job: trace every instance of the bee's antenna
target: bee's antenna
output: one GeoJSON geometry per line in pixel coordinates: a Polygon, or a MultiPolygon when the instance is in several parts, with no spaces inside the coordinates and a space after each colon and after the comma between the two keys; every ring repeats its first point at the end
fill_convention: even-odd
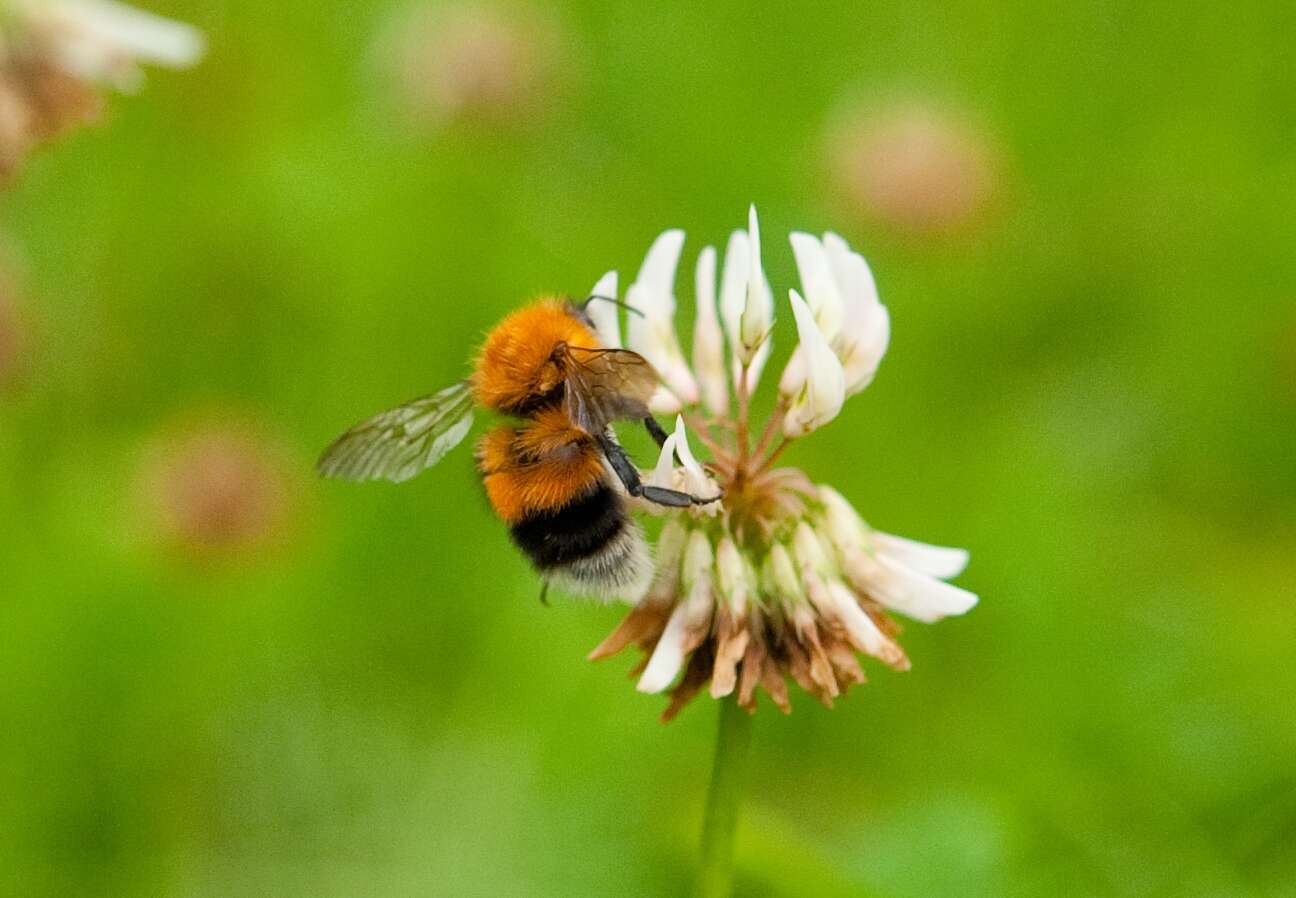
{"type": "Polygon", "coordinates": [[[590,303],[596,300],[601,300],[623,308],[628,312],[644,317],[644,313],[638,309],[616,298],[599,295],[592,295],[585,300],[581,307],[582,311],[586,309],[590,303]]]}

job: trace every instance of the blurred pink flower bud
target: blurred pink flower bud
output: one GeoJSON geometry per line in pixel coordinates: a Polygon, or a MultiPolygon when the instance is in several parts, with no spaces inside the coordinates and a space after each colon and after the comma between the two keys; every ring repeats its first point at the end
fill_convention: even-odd
{"type": "Polygon", "coordinates": [[[839,194],[855,215],[879,221],[895,231],[921,235],[948,234],[970,226],[986,211],[998,187],[994,161],[995,154],[985,138],[960,120],[926,104],[911,105],[880,114],[855,114],[836,132],[831,149],[834,178],[839,194]]]}
{"type": "Polygon", "coordinates": [[[263,547],[282,535],[290,516],[293,494],[290,465],[277,445],[253,428],[224,421],[215,421],[162,437],[143,468],[141,483],[150,532],[161,542],[200,555],[236,552],[263,547]]]}
{"type": "Polygon", "coordinates": [[[463,121],[489,126],[517,124],[543,117],[554,86],[556,46],[555,31],[547,22],[522,16],[516,12],[476,4],[447,8],[422,6],[403,14],[390,30],[381,48],[395,77],[398,99],[413,125],[435,128],[448,122],[463,121]]]}

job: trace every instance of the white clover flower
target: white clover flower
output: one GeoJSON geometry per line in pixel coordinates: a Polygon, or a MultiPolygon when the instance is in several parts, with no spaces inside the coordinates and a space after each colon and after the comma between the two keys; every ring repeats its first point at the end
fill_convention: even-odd
{"type": "MultiPolygon", "coordinates": [[[[817,486],[799,470],[774,465],[783,447],[830,422],[848,397],[871,381],[889,341],[889,321],[866,263],[837,235],[793,234],[791,240],[804,294],[788,290],[799,341],[781,378],[775,412],[762,428],[752,428],[749,402],[772,344],[773,297],[760,258],[759,228],[753,207],[746,230],[733,232],[724,253],[717,307],[715,251],[704,247],[695,268],[696,310],[691,368],[680,351],[674,325],[674,279],[683,245],[683,232],[669,230],[655,242],[626,301],[644,316],[629,315],[627,345],[648,357],[662,374],[664,406],[679,413],[654,469],[642,475],[647,484],[719,501],[679,509],[654,506],[665,518],[657,549],[656,574],[646,594],[590,657],[605,658],[634,643],[647,654],[637,688],[646,692],[669,692],[668,720],[707,685],[713,698],[735,695],[742,707],[753,710],[760,688],[784,711],[790,710],[788,679],[827,704],[866,678],[858,656],[869,656],[896,670],[908,670],[909,660],[896,640],[898,629],[888,611],[928,623],[970,610],[978,597],[943,581],[960,574],[968,562],[966,551],[927,545],[870,529],[847,500],[829,486],[817,486]],[[710,462],[699,462],[689,436],[709,451],[710,462]]],[[[610,346],[619,340],[614,305],[610,316],[590,310],[600,337],[610,346]]],[[[615,297],[615,279],[605,275],[594,292],[615,297]]]]}

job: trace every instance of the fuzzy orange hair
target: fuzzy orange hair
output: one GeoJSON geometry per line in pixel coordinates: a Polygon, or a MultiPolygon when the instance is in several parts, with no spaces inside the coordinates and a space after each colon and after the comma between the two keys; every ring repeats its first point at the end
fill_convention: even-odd
{"type": "Polygon", "coordinates": [[[576,347],[599,348],[595,334],[573,315],[568,304],[560,299],[544,299],[512,313],[489,333],[477,359],[473,383],[477,400],[482,406],[506,413],[514,413],[553,391],[562,380],[562,373],[553,360],[554,349],[560,342],[576,347]]]}
{"type": "Polygon", "coordinates": [[[477,456],[489,500],[497,515],[507,523],[513,524],[532,514],[557,510],[590,490],[606,474],[601,453],[593,439],[573,426],[560,409],[542,411],[521,430],[505,424],[487,433],[478,443],[477,456]]]}

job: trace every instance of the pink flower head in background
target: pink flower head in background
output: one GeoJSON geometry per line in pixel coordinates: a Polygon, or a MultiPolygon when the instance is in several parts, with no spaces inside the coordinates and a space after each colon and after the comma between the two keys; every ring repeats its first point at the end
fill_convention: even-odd
{"type": "Polygon", "coordinates": [[[851,215],[879,223],[898,233],[925,236],[954,233],[972,226],[986,211],[999,188],[995,162],[996,154],[986,136],[956,116],[928,102],[912,102],[881,112],[852,112],[831,136],[831,162],[837,194],[851,215]]]}
{"type": "Polygon", "coordinates": [[[395,99],[402,112],[415,128],[437,128],[456,121],[495,127],[526,123],[543,117],[552,98],[557,70],[557,30],[548,20],[502,7],[469,4],[456,6],[419,6],[402,12],[384,34],[378,47],[394,80],[395,99]]]}

